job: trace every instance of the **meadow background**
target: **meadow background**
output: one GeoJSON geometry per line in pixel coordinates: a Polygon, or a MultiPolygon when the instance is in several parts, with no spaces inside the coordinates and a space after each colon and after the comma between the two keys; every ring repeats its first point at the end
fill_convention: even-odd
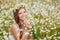
{"type": "Polygon", "coordinates": [[[10,40],[8,38],[10,34],[10,30],[9,32],[11,24],[14,22],[13,11],[14,10],[18,8],[22,5],[26,7],[28,16],[28,22],[30,22],[31,21],[33,25],[31,29],[34,39],[35,40],[60,40],[60,0],[0,0],[0,40],[10,40]]]}

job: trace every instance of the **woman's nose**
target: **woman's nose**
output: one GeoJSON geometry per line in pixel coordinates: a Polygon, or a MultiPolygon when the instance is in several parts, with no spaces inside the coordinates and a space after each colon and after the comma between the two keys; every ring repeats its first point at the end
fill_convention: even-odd
{"type": "Polygon", "coordinates": [[[22,14],[22,16],[25,16],[25,14],[22,14]]]}

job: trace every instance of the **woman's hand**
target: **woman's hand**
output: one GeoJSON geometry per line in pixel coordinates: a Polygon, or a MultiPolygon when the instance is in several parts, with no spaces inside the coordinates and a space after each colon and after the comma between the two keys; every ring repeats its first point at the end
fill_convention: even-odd
{"type": "Polygon", "coordinates": [[[20,35],[18,30],[18,26],[17,28],[16,24],[14,24],[12,25],[10,30],[13,35],[15,39],[16,40],[20,40],[20,37],[19,39],[20,35]]]}
{"type": "Polygon", "coordinates": [[[33,35],[28,32],[30,32],[26,27],[23,33],[22,38],[21,40],[25,40],[25,39],[29,40],[33,40],[32,36],[33,35]]]}
{"type": "Polygon", "coordinates": [[[25,40],[26,34],[25,36],[25,32],[24,31],[21,39],[21,40],[25,40]]]}

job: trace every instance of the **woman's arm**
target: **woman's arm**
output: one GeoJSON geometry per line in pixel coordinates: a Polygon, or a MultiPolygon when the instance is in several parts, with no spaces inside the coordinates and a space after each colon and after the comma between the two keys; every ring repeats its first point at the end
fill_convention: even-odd
{"type": "Polygon", "coordinates": [[[26,40],[26,36],[27,36],[27,40],[33,40],[32,34],[27,34],[25,33],[28,32],[29,33],[29,31],[26,31],[23,33],[22,39],[20,40],[26,40]]]}
{"type": "Polygon", "coordinates": [[[27,40],[33,40],[32,34],[28,28],[25,28],[25,29],[23,33],[22,39],[20,40],[26,40],[26,36],[27,36],[27,40]]]}
{"type": "Polygon", "coordinates": [[[10,30],[11,30],[11,32],[13,35],[15,39],[16,40],[20,40],[19,35],[20,37],[19,30],[18,32],[17,28],[15,24],[13,24],[10,30]]]}
{"type": "Polygon", "coordinates": [[[33,40],[33,37],[31,33],[29,36],[29,40],[33,40]]]}

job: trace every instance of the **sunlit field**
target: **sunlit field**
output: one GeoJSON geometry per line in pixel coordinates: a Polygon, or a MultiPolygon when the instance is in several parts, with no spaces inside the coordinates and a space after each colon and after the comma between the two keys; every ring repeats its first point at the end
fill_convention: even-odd
{"type": "Polygon", "coordinates": [[[11,24],[15,22],[14,20],[13,11],[13,10],[18,9],[21,5],[25,6],[25,7],[27,11],[27,15],[28,13],[27,18],[27,23],[31,22],[32,24],[31,32],[32,32],[34,40],[60,40],[60,0],[0,0],[0,40],[9,40],[10,34],[11,36],[10,30],[11,24]]]}

